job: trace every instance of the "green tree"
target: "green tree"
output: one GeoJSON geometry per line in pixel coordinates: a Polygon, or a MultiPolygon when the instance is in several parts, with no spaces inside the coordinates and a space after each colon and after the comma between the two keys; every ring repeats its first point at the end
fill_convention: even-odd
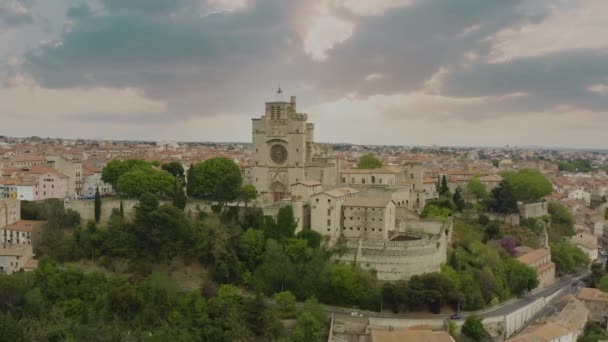
{"type": "Polygon", "coordinates": [[[466,204],[463,197],[461,193],[461,189],[459,188],[458,187],[454,193],[453,198],[452,198],[458,212],[462,212],[466,205],[466,204]]]}
{"type": "Polygon", "coordinates": [[[277,217],[277,224],[278,236],[272,238],[280,240],[293,237],[295,236],[295,230],[297,226],[297,223],[294,217],[293,209],[291,205],[280,208],[277,217]]]}
{"type": "Polygon", "coordinates": [[[574,223],[574,219],[571,212],[567,207],[560,203],[556,202],[550,202],[548,207],[548,211],[551,216],[551,222],[557,224],[562,224],[569,228],[572,228],[574,223]]]}
{"type": "Polygon", "coordinates": [[[240,236],[239,241],[239,252],[243,261],[251,271],[255,270],[261,261],[264,253],[265,239],[263,230],[253,229],[248,229],[245,233],[240,236]]]}
{"type": "Polygon", "coordinates": [[[557,272],[571,273],[575,272],[577,268],[587,267],[590,263],[589,257],[579,248],[569,242],[566,240],[555,244],[551,244],[551,260],[555,263],[557,272]]]}
{"type": "Polygon", "coordinates": [[[116,190],[118,187],[118,182],[120,177],[134,168],[149,168],[150,164],[142,160],[130,159],[126,160],[115,160],[111,161],[106,165],[102,171],[102,180],[105,182],[111,184],[116,190]]]}
{"type": "Polygon", "coordinates": [[[184,168],[182,164],[176,161],[168,163],[162,164],[161,169],[166,171],[173,175],[176,178],[182,183],[185,183],[186,179],[185,178],[185,173],[184,168]]]}
{"type": "Polygon", "coordinates": [[[501,174],[504,179],[510,186],[517,201],[535,201],[552,193],[552,184],[540,171],[531,169],[524,169],[516,172],[510,171],[506,171],[501,174]]]}
{"type": "Polygon", "coordinates": [[[173,194],[173,205],[178,208],[184,210],[187,204],[188,199],[183,189],[183,188],[177,179],[176,180],[175,184],[176,184],[173,194]]]}
{"type": "Polygon", "coordinates": [[[493,189],[491,193],[491,197],[488,204],[488,209],[495,212],[507,214],[516,213],[518,212],[517,200],[513,192],[511,184],[504,180],[499,183],[499,186],[493,189]]]}
{"type": "Polygon", "coordinates": [[[514,259],[510,259],[506,264],[507,270],[507,274],[508,284],[511,292],[516,295],[520,295],[525,293],[526,291],[530,291],[538,286],[538,275],[534,269],[514,259]]]}
{"type": "Polygon", "coordinates": [[[101,204],[102,206],[100,191],[99,193],[99,189],[97,186],[95,194],[94,213],[95,222],[99,223],[101,214],[101,204]]]}
{"type": "Polygon", "coordinates": [[[425,206],[420,216],[422,218],[444,218],[448,217],[452,215],[452,211],[449,208],[441,207],[434,203],[430,203],[426,205],[425,206]]]}
{"type": "Polygon", "coordinates": [[[304,304],[297,318],[297,322],[292,338],[294,342],[314,342],[321,341],[324,334],[325,328],[326,318],[323,307],[313,298],[307,300],[304,304]]]}
{"type": "Polygon", "coordinates": [[[322,238],[321,234],[317,232],[310,229],[303,229],[295,236],[299,239],[302,239],[307,241],[309,247],[315,248],[319,248],[322,238]]]}
{"type": "Polygon", "coordinates": [[[195,195],[194,192],[194,188],[196,184],[194,164],[191,164],[187,172],[186,188],[186,192],[187,196],[191,197],[195,195]]]}
{"type": "Polygon", "coordinates": [[[291,318],[295,317],[296,313],[296,298],[291,292],[287,291],[283,291],[275,294],[273,298],[277,305],[278,314],[280,318],[285,319],[291,318]]]}
{"type": "Polygon", "coordinates": [[[370,153],[361,156],[358,161],[357,166],[358,169],[375,169],[383,167],[383,164],[381,160],[374,155],[370,153]]]}
{"type": "Polygon", "coordinates": [[[447,179],[446,175],[443,175],[441,179],[441,185],[439,190],[439,194],[442,196],[451,197],[450,189],[449,188],[447,179]]]}
{"type": "Polygon", "coordinates": [[[260,288],[265,294],[271,294],[276,292],[283,291],[287,288],[291,288],[291,284],[295,281],[296,277],[294,264],[282,247],[278,242],[272,239],[268,239],[266,243],[262,264],[255,269],[255,275],[256,287],[260,288]]]}
{"type": "Polygon", "coordinates": [[[461,330],[463,334],[475,342],[482,341],[486,334],[480,317],[475,315],[468,316],[463,325],[461,330]]]}
{"type": "Polygon", "coordinates": [[[608,292],[608,275],[603,275],[599,281],[598,286],[599,289],[604,292],[608,292]]]}
{"type": "Polygon", "coordinates": [[[120,176],[117,184],[117,188],[119,192],[128,196],[138,197],[147,192],[155,194],[172,194],[174,189],[175,178],[169,173],[163,170],[161,171],[150,168],[134,168],[120,176]]]}
{"type": "Polygon", "coordinates": [[[251,184],[245,184],[247,185],[243,185],[240,191],[239,196],[239,200],[243,201],[245,204],[246,211],[247,211],[248,205],[249,202],[256,199],[257,197],[257,191],[255,187],[251,184]]]}
{"type": "Polygon", "coordinates": [[[468,193],[469,194],[475,197],[475,198],[478,202],[484,200],[488,198],[488,194],[487,190],[485,186],[480,180],[480,178],[476,176],[471,179],[468,183],[466,188],[468,193]]]}
{"type": "Polygon", "coordinates": [[[209,200],[220,202],[222,205],[228,202],[236,200],[240,193],[242,181],[241,174],[238,165],[228,158],[220,157],[215,157],[207,160],[201,163],[194,164],[191,168],[192,170],[191,185],[191,191],[192,195],[209,200]]]}

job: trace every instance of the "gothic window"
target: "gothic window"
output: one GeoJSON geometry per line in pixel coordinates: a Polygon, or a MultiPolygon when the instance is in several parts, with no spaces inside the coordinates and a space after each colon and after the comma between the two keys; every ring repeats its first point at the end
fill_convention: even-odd
{"type": "Polygon", "coordinates": [[[374,184],[375,184],[375,180],[376,180],[375,176],[372,176],[371,179],[371,183],[374,184]]]}

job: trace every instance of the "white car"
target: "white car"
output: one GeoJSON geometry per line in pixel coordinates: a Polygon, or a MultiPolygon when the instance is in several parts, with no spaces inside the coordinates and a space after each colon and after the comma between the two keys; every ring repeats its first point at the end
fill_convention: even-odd
{"type": "Polygon", "coordinates": [[[603,256],[607,256],[608,254],[608,252],[602,250],[601,252],[600,250],[600,254],[603,256]]]}
{"type": "Polygon", "coordinates": [[[352,313],[351,311],[351,316],[356,317],[363,317],[363,314],[353,311],[352,313]]]}

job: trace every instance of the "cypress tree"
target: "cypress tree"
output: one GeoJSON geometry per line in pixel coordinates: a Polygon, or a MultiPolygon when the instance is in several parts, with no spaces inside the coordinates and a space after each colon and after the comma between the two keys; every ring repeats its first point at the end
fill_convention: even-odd
{"type": "Polygon", "coordinates": [[[99,223],[101,214],[101,198],[100,193],[98,187],[97,187],[95,195],[94,211],[95,221],[97,223],[99,223]]]}
{"type": "Polygon", "coordinates": [[[194,178],[194,164],[192,163],[189,168],[187,174],[187,176],[186,193],[188,197],[192,197],[194,194],[194,187],[195,183],[194,178]]]}

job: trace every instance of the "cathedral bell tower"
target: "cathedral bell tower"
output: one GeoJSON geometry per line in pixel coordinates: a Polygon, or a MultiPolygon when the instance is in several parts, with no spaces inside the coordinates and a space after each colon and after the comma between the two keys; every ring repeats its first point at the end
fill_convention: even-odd
{"type": "Polygon", "coordinates": [[[262,201],[267,204],[277,203],[290,196],[290,186],[298,181],[305,180],[305,167],[308,159],[307,152],[312,141],[312,124],[307,124],[307,114],[297,113],[296,108],[296,97],[292,95],[289,102],[283,100],[283,90],[279,87],[274,101],[265,103],[265,112],[261,117],[252,119],[252,137],[254,152],[254,164],[251,183],[256,187],[262,201]]]}

